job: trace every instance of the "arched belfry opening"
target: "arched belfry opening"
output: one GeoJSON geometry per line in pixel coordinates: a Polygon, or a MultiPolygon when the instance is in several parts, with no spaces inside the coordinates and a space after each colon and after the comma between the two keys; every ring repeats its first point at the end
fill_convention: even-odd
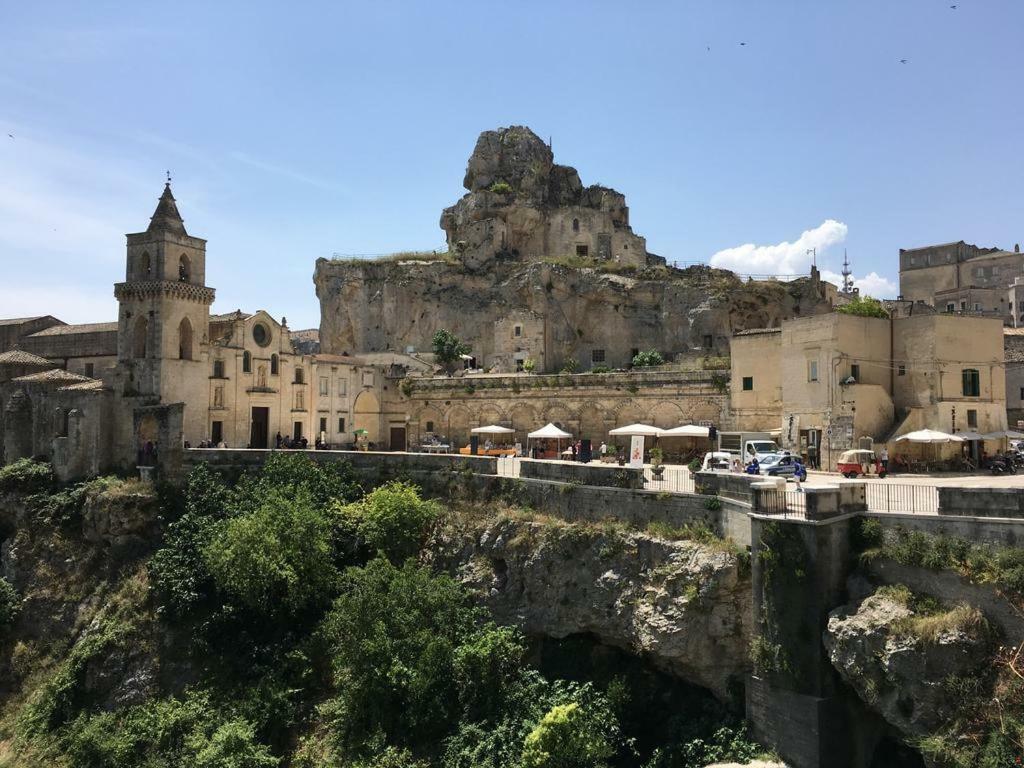
{"type": "Polygon", "coordinates": [[[138,359],[143,359],[147,357],[148,334],[148,319],[144,316],[140,316],[135,324],[132,339],[132,357],[138,359]]]}
{"type": "Polygon", "coordinates": [[[178,278],[180,282],[191,282],[191,261],[187,254],[182,254],[179,260],[178,278]]]}
{"type": "Polygon", "coordinates": [[[138,267],[138,272],[137,277],[140,279],[150,279],[152,272],[152,265],[151,258],[148,252],[143,252],[139,258],[138,267]]]}
{"type": "Polygon", "coordinates": [[[193,329],[191,323],[187,317],[181,320],[178,330],[179,350],[179,359],[188,360],[193,360],[193,329]]]}

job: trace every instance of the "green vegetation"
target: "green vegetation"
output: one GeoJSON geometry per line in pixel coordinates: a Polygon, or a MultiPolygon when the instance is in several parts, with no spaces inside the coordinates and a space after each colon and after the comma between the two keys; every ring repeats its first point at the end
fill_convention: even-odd
{"type": "Polygon", "coordinates": [[[14,624],[20,612],[21,608],[20,597],[15,589],[6,578],[0,577],[0,636],[6,633],[9,628],[14,624]]]}
{"type": "Polygon", "coordinates": [[[0,467],[0,492],[8,492],[19,491],[25,493],[30,493],[44,491],[52,486],[54,482],[54,478],[51,467],[48,463],[40,462],[28,458],[24,458],[0,467]]]}
{"type": "Polygon", "coordinates": [[[899,526],[891,529],[884,535],[880,524],[875,520],[863,519],[855,530],[854,543],[859,550],[864,561],[880,558],[893,560],[903,565],[921,567],[933,570],[950,570],[976,583],[991,584],[1009,593],[1017,599],[1024,599],[1024,548],[992,546],[972,543],[961,538],[945,535],[933,535],[899,526]]]}
{"type": "Polygon", "coordinates": [[[632,359],[632,366],[635,368],[649,367],[663,365],[665,361],[661,353],[656,350],[641,351],[632,359]]]}
{"type": "Polygon", "coordinates": [[[607,373],[611,372],[611,368],[605,365],[597,365],[590,368],[590,373],[599,374],[607,373]]]}
{"type": "Polygon", "coordinates": [[[857,295],[847,303],[837,307],[835,311],[839,313],[866,317],[889,318],[889,313],[880,300],[867,296],[863,296],[857,295]]]}
{"type": "MultiPolygon", "coordinates": [[[[650,676],[638,674],[628,680],[544,673],[527,662],[527,641],[517,629],[496,626],[459,583],[415,562],[445,510],[406,482],[389,482],[364,494],[347,464],[318,464],[302,454],[278,452],[259,470],[229,482],[203,465],[193,471],[184,490],[160,494],[164,538],[147,560],[125,566],[129,575],[102,595],[95,612],[54,661],[26,681],[25,702],[12,704],[0,727],[11,764],[71,768],[286,768],[503,768],[648,765],[652,768],[696,768],[715,755],[736,760],[761,751],[722,709],[695,711],[670,708],[651,726],[654,696],[639,687],[650,676]],[[159,675],[134,674],[139,659],[151,659],[159,675]],[[136,686],[126,698],[113,698],[110,684],[136,686]]],[[[29,497],[32,508],[47,511],[39,520],[70,535],[88,493],[157,503],[152,487],[132,481],[102,479],[29,497]]],[[[15,619],[20,597],[0,579],[0,628],[15,619]]],[[[672,534],[727,547],[708,527],[696,523],[672,534]]],[[[585,527],[554,520],[566,536],[580,536],[585,527]]],[[[615,526],[603,523],[610,554],[616,545],[615,526]]],[[[39,491],[43,484],[19,479],[17,486],[39,491]]],[[[33,466],[19,478],[46,475],[33,466]]],[[[494,516],[494,503],[480,511],[494,516]]]]}
{"type": "Polygon", "coordinates": [[[577,359],[573,357],[569,357],[564,362],[560,373],[573,374],[577,372],[579,368],[579,363],[577,359]]]}
{"type": "Polygon", "coordinates": [[[523,370],[528,373],[533,373],[536,367],[536,361],[531,358],[526,358],[523,362],[523,370]]]}
{"type": "Polygon", "coordinates": [[[729,357],[709,357],[711,356],[702,358],[701,363],[701,368],[704,370],[715,370],[713,371],[729,370],[731,365],[731,361],[729,357]]]}
{"type": "Polygon", "coordinates": [[[489,191],[495,194],[510,194],[513,190],[511,185],[504,181],[496,181],[490,186],[489,191]]]}
{"type": "Polygon", "coordinates": [[[452,372],[456,363],[460,360],[462,355],[469,354],[471,348],[446,329],[440,329],[432,336],[432,349],[437,362],[444,367],[448,374],[452,372]]]}

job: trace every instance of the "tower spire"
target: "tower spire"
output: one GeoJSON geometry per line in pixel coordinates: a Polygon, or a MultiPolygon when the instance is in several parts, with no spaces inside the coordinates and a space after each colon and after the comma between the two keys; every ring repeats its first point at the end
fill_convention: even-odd
{"type": "Polygon", "coordinates": [[[170,232],[181,235],[187,235],[170,186],[170,172],[168,171],[164,190],[159,199],[158,204],[149,224],[147,231],[151,232],[160,231],[170,232]]]}

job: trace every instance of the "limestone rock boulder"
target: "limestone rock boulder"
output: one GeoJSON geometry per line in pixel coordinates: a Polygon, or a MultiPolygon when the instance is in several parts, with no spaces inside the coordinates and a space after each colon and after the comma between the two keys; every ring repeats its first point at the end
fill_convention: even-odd
{"type": "Polygon", "coordinates": [[[938,631],[934,636],[923,638],[907,631],[905,620],[915,615],[912,609],[885,595],[873,594],[860,602],[832,611],[823,639],[832,664],[863,701],[909,740],[929,734],[938,728],[952,716],[957,702],[950,697],[945,682],[953,676],[970,676],[989,662],[991,653],[989,632],[983,624],[969,628],[953,627],[938,631]]]}
{"type": "Polygon", "coordinates": [[[446,540],[437,542],[437,564],[454,572],[492,612],[497,622],[519,626],[528,635],[561,638],[586,632],[605,643],[643,656],[664,670],[690,682],[704,686],[724,700],[728,698],[730,684],[748,671],[748,650],[752,619],[750,573],[733,553],[696,542],[662,540],[643,533],[564,524],[507,519],[481,528],[445,534],[446,540]]]}
{"type": "Polygon", "coordinates": [[[83,508],[83,536],[87,541],[108,546],[115,554],[122,555],[140,551],[153,541],[157,522],[158,507],[155,492],[152,486],[139,483],[126,492],[121,485],[112,490],[98,489],[87,494],[83,508]]]}

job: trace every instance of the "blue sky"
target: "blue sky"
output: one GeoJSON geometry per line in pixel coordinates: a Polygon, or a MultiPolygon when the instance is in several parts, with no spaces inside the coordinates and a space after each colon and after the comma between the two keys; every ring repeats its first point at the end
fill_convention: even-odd
{"type": "Polygon", "coordinates": [[[577,167],[585,184],[604,183],[626,193],[634,229],[647,237],[650,250],[676,261],[714,261],[746,271],[805,271],[805,247],[817,246],[822,269],[838,272],[844,246],[865,289],[884,294],[895,281],[898,248],[956,240],[1008,247],[1023,240],[1024,4],[1017,0],[861,0],[657,2],[431,2],[3,3],[0,13],[0,317],[51,312],[70,322],[115,319],[112,284],[123,275],[124,233],[144,230],[168,169],[189,232],[208,239],[208,282],[218,290],[217,311],[264,308],[298,328],[318,325],[319,309],[311,279],[316,257],[442,247],[439,213],[459,197],[466,162],[480,130],[523,123],[553,142],[556,161],[577,167]]]}

